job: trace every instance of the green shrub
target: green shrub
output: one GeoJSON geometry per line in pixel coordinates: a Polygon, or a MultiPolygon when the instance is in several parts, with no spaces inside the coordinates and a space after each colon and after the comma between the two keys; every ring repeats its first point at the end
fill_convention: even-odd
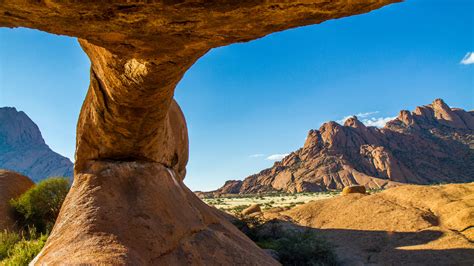
{"type": "Polygon", "coordinates": [[[19,266],[28,265],[35,257],[41,250],[46,242],[48,235],[42,233],[38,238],[34,239],[28,239],[30,240],[24,238],[18,242],[13,246],[8,253],[8,257],[1,262],[2,265],[15,265],[19,266]]]}
{"type": "Polygon", "coordinates": [[[60,209],[69,189],[69,181],[65,178],[49,178],[42,181],[23,194],[17,199],[13,199],[10,203],[14,210],[18,221],[21,226],[26,229],[32,227],[36,228],[38,232],[45,233],[50,232],[59,213],[60,209]]]}
{"type": "Polygon", "coordinates": [[[253,217],[239,217],[240,219],[234,224],[260,247],[264,249],[270,249],[274,250],[278,253],[279,261],[284,265],[339,265],[337,258],[333,250],[335,248],[323,238],[318,235],[317,232],[310,229],[304,230],[295,225],[275,220],[264,222],[264,220],[253,217]]]}
{"type": "Polygon", "coordinates": [[[15,244],[21,240],[20,235],[14,232],[9,232],[5,230],[4,232],[0,232],[0,261],[8,257],[8,254],[15,244]]]}
{"type": "Polygon", "coordinates": [[[24,265],[28,265],[31,260],[40,252],[44,245],[48,237],[48,234],[38,234],[35,228],[28,228],[28,231],[21,231],[20,233],[4,231],[5,232],[0,233],[0,265],[18,265],[20,266],[24,265]]]}
{"type": "Polygon", "coordinates": [[[278,252],[280,262],[284,265],[338,265],[337,257],[333,251],[333,247],[329,243],[312,231],[304,231],[302,232],[288,232],[274,242],[271,247],[278,252]]]}

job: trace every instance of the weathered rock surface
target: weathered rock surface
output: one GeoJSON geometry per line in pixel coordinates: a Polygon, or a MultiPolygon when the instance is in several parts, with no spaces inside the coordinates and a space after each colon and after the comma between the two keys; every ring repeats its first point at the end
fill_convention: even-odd
{"type": "Polygon", "coordinates": [[[15,230],[16,228],[15,224],[16,224],[14,217],[12,215],[12,211],[10,207],[9,201],[18,197],[25,192],[35,184],[27,177],[19,174],[15,172],[2,169],[0,169],[0,231],[7,230],[15,230]]]}
{"type": "Polygon", "coordinates": [[[256,193],[274,191],[296,192],[309,191],[323,191],[329,189],[339,189],[353,185],[362,185],[368,188],[386,188],[408,183],[421,184],[464,182],[474,182],[474,111],[466,111],[456,108],[451,108],[440,99],[436,99],[432,104],[419,107],[413,112],[402,110],[397,118],[387,123],[384,128],[367,127],[355,117],[347,119],[343,126],[333,122],[324,123],[319,130],[310,130],[302,148],[290,154],[272,167],[264,170],[241,181],[228,181],[224,187],[206,194],[212,195],[256,193]]]}
{"type": "Polygon", "coordinates": [[[474,226],[474,183],[434,186],[407,185],[389,189],[372,195],[354,194],[310,202],[281,213],[280,218],[294,221],[301,226],[315,229],[335,245],[338,256],[345,265],[363,265],[367,264],[384,265],[470,265],[474,260],[474,235],[471,230],[474,226]]]}
{"type": "Polygon", "coordinates": [[[181,182],[184,177],[188,154],[188,145],[185,121],[173,96],[176,85],[190,66],[200,57],[212,48],[239,42],[249,41],[277,31],[371,11],[398,0],[314,1],[268,2],[260,1],[168,1],[141,3],[82,1],[44,1],[38,2],[6,0],[0,3],[0,26],[34,28],[53,33],[79,37],[81,46],[91,59],[91,82],[78,123],[74,183],[48,242],[36,261],[39,264],[69,263],[90,262],[145,264],[276,264],[274,260],[258,248],[183,187],[181,182]]]}
{"type": "Polygon", "coordinates": [[[76,176],[70,193],[67,197],[54,231],[42,252],[37,259],[52,264],[60,264],[66,261],[71,264],[84,263],[114,265],[188,265],[192,264],[209,265],[231,265],[236,264],[271,265],[277,263],[271,259],[250,240],[243,235],[215,209],[208,206],[195,196],[171,170],[157,163],[117,162],[90,163],[87,170],[76,176]]]}
{"type": "Polygon", "coordinates": [[[73,177],[73,164],[69,159],[51,150],[44,140],[38,127],[24,112],[8,107],[0,108],[0,168],[16,171],[29,177],[36,182],[44,178],[54,176],[73,177]]]}

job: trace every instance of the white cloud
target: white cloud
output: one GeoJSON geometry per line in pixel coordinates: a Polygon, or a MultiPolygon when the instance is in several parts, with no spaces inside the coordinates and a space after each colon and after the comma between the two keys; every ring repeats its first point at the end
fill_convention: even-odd
{"type": "Polygon", "coordinates": [[[474,52],[468,52],[461,61],[460,63],[465,65],[474,64],[474,52]]]}
{"type": "Polygon", "coordinates": [[[342,125],[343,125],[346,120],[354,116],[355,116],[359,119],[368,117],[375,114],[379,113],[379,111],[372,111],[370,112],[360,113],[353,115],[346,116],[339,120],[336,120],[336,122],[342,125]]]}
{"type": "Polygon", "coordinates": [[[381,128],[384,127],[387,122],[396,118],[397,117],[379,117],[373,116],[379,113],[379,111],[372,111],[370,112],[358,113],[358,114],[346,116],[339,120],[336,120],[336,122],[342,125],[343,125],[346,120],[352,117],[356,116],[364,125],[368,126],[372,126],[381,128]]]}
{"type": "Polygon", "coordinates": [[[255,158],[262,157],[265,155],[263,154],[253,154],[248,156],[251,158],[255,158]]]}
{"type": "Polygon", "coordinates": [[[265,159],[273,161],[277,161],[281,160],[288,155],[290,154],[274,154],[269,156],[265,159]]]}
{"type": "Polygon", "coordinates": [[[359,113],[354,116],[357,116],[359,118],[364,118],[369,116],[375,114],[379,113],[379,111],[371,111],[373,112],[359,113]]]}
{"type": "Polygon", "coordinates": [[[387,122],[392,120],[396,118],[397,117],[377,117],[379,118],[371,117],[373,118],[363,119],[360,121],[366,126],[372,126],[380,128],[384,127],[387,122]]]}

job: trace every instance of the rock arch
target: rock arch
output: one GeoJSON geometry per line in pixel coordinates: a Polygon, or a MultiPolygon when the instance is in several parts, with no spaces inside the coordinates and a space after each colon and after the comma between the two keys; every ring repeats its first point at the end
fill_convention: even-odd
{"type": "Polygon", "coordinates": [[[188,157],[187,133],[184,117],[173,97],[175,87],[186,71],[194,62],[212,48],[255,39],[277,31],[371,11],[398,0],[270,1],[231,1],[171,0],[133,3],[125,1],[57,1],[53,0],[31,1],[3,0],[0,4],[0,27],[29,27],[52,33],[78,37],[80,44],[91,60],[91,84],[82,108],[77,128],[75,179],[50,238],[34,262],[53,264],[59,263],[152,264],[246,264],[263,265],[276,263],[223,218],[221,214],[201,202],[182,182],[188,157]]]}

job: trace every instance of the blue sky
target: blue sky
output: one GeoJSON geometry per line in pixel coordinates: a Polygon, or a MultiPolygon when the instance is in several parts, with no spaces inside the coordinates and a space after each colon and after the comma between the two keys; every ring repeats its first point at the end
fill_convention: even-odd
{"type": "MultiPolygon", "coordinates": [[[[349,115],[358,114],[375,123],[394,116],[402,109],[412,110],[415,106],[429,103],[436,98],[443,98],[449,105],[471,110],[474,106],[474,63],[474,55],[467,54],[474,51],[474,0],[410,0],[403,3],[389,6],[366,14],[276,33],[255,41],[214,49],[198,61],[187,73],[176,89],[175,96],[186,116],[190,135],[190,159],[185,183],[193,190],[208,190],[217,188],[229,179],[241,179],[272,165],[269,156],[288,153],[301,147],[310,128],[318,128],[324,121],[339,120],[349,115]]],[[[89,61],[74,38],[54,35],[26,29],[2,29],[0,31],[0,106],[13,106],[26,112],[39,126],[47,143],[56,151],[73,159],[77,118],[89,83],[89,61]]]]}

